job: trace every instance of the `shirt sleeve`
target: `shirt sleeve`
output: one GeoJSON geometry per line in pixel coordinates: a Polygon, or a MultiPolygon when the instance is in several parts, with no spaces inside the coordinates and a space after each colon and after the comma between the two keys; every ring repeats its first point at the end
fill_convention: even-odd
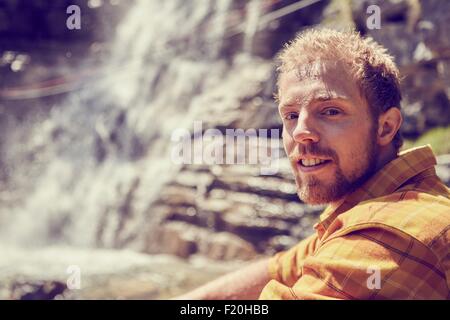
{"type": "Polygon", "coordinates": [[[305,258],[314,252],[317,240],[317,235],[313,234],[299,242],[299,243],[290,249],[276,254],[270,259],[269,266],[269,273],[271,278],[281,283],[291,286],[294,284],[301,275],[301,267],[305,258]]]}
{"type": "Polygon", "coordinates": [[[277,277],[268,283],[261,293],[260,299],[446,299],[448,292],[445,275],[439,266],[439,262],[432,252],[423,244],[411,237],[379,228],[371,228],[349,232],[344,235],[328,240],[310,255],[301,256],[307,246],[300,244],[278,257],[282,266],[277,277]],[[300,249],[299,253],[302,258],[301,270],[291,271],[296,269],[298,264],[298,257],[292,252],[295,248],[300,249]],[[289,261],[293,263],[289,274],[287,265],[289,261]]]}

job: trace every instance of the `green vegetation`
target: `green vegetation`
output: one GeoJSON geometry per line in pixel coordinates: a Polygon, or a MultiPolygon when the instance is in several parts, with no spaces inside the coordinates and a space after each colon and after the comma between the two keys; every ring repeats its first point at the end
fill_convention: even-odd
{"type": "Polygon", "coordinates": [[[436,155],[445,154],[450,154],[450,126],[446,127],[442,127],[434,128],[426,132],[416,140],[404,140],[404,144],[402,150],[423,145],[430,144],[433,150],[436,155]]]}

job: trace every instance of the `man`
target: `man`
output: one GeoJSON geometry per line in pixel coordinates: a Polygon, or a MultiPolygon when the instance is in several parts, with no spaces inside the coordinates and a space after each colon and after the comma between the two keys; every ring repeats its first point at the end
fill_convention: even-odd
{"type": "Polygon", "coordinates": [[[328,204],[315,227],[315,233],[291,249],[218,279],[179,298],[184,299],[321,299],[450,299],[450,190],[437,178],[434,167],[436,160],[429,146],[422,147],[398,153],[402,143],[399,131],[402,121],[400,106],[399,72],[392,59],[380,45],[353,32],[341,32],[324,29],[305,31],[284,49],[280,56],[278,86],[279,112],[283,122],[283,144],[290,160],[301,200],[310,204],[328,204]]]}

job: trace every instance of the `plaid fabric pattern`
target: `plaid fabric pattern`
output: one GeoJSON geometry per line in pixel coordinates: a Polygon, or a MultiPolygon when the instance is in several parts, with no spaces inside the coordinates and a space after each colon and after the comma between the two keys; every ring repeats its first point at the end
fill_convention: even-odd
{"type": "Polygon", "coordinates": [[[260,299],[450,299],[450,189],[445,186],[435,173],[436,159],[429,145],[405,151],[375,174],[361,187],[347,196],[336,206],[326,208],[315,226],[316,232],[289,250],[277,254],[270,259],[269,270],[272,279],[261,292],[260,299]]]}

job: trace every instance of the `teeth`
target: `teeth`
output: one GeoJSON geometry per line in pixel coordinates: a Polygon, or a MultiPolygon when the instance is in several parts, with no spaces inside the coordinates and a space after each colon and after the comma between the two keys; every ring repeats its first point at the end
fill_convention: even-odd
{"type": "Polygon", "coordinates": [[[326,161],[327,160],[324,160],[315,158],[313,159],[302,159],[301,162],[303,166],[313,166],[317,165],[326,161]]]}

